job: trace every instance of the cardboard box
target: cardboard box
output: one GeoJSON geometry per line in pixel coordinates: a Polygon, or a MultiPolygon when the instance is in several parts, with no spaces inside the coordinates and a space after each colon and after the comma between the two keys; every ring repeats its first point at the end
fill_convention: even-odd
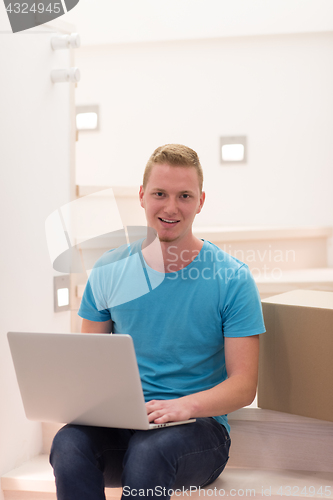
{"type": "Polygon", "coordinates": [[[260,336],[259,380],[258,385],[258,406],[261,408],[279,411],[333,422],[333,292],[329,292],[305,290],[296,290],[262,300],[263,311],[267,333],[260,336]]]}

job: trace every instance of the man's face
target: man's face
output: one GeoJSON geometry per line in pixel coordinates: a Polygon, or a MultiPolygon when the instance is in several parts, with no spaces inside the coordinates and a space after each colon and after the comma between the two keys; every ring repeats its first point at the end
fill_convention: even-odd
{"type": "Polygon", "coordinates": [[[141,206],[145,209],[148,226],[156,230],[160,241],[165,242],[181,242],[186,243],[186,237],[190,243],[192,236],[192,224],[196,214],[200,212],[204,202],[205,194],[200,192],[198,175],[194,167],[171,166],[167,164],[155,164],[152,169],[145,190],[142,185],[140,188],[140,198],[141,206]]]}

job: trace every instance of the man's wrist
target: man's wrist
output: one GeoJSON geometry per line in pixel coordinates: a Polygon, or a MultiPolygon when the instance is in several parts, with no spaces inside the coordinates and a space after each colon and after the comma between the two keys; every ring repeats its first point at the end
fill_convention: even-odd
{"type": "Polygon", "coordinates": [[[185,396],[183,397],[184,401],[188,407],[191,419],[193,416],[194,418],[200,416],[200,404],[198,398],[196,394],[192,394],[192,395],[185,396]]]}

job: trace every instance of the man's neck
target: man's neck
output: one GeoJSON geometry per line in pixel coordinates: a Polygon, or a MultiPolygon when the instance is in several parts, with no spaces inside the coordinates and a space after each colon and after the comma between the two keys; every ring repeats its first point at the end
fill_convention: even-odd
{"type": "Polygon", "coordinates": [[[185,241],[173,241],[171,242],[159,241],[157,237],[151,244],[143,248],[142,252],[146,262],[152,268],[160,272],[175,272],[180,270],[189,265],[198,255],[203,245],[203,241],[192,235],[185,241]]]}

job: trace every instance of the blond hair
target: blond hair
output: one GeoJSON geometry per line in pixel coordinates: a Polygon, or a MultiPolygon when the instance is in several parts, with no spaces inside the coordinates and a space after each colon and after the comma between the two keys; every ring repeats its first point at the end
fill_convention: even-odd
{"type": "Polygon", "coordinates": [[[199,158],[196,152],[188,147],[178,144],[167,144],[159,147],[155,150],[149,159],[144,171],[143,180],[143,188],[145,188],[148,182],[151,171],[154,165],[159,164],[167,164],[171,166],[188,168],[191,167],[195,168],[198,175],[200,193],[202,192],[203,182],[203,173],[199,158]]]}

